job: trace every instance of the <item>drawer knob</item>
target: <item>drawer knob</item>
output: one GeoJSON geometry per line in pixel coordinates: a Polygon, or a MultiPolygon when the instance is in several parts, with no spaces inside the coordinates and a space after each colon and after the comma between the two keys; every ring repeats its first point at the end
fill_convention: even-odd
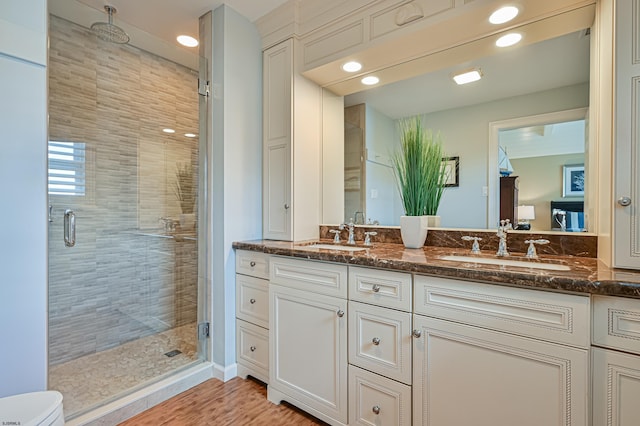
{"type": "Polygon", "coordinates": [[[421,330],[416,330],[418,329],[414,330],[413,331],[412,333],[414,337],[419,338],[420,338],[422,333],[421,330]]]}
{"type": "Polygon", "coordinates": [[[374,414],[378,415],[380,412],[380,407],[377,405],[376,405],[372,407],[372,410],[374,414]]]}
{"type": "Polygon", "coordinates": [[[251,267],[255,267],[256,266],[256,262],[255,261],[251,261],[250,264],[251,267]]]}
{"type": "Polygon", "coordinates": [[[381,338],[375,337],[372,339],[372,343],[377,346],[378,345],[379,345],[381,340],[379,339],[381,338]]]}
{"type": "Polygon", "coordinates": [[[251,298],[250,301],[251,304],[255,304],[256,302],[257,301],[253,298],[251,298]]]}
{"type": "Polygon", "coordinates": [[[256,350],[256,346],[251,346],[250,348],[251,352],[254,352],[256,350]]]}
{"type": "Polygon", "coordinates": [[[372,291],[376,293],[380,291],[380,286],[376,284],[374,286],[373,284],[372,291]]]}
{"type": "Polygon", "coordinates": [[[342,310],[338,310],[337,312],[337,316],[339,317],[343,317],[344,315],[344,311],[342,310]]]}

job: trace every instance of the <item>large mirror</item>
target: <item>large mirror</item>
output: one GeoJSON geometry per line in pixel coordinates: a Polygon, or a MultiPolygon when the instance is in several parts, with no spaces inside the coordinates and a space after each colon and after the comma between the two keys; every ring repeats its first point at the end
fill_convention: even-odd
{"type": "Polygon", "coordinates": [[[397,225],[403,212],[389,159],[398,142],[397,120],[420,114],[425,126],[441,134],[445,153],[458,164],[458,174],[444,194],[438,211],[443,228],[495,228],[499,219],[511,211],[510,219],[533,231],[586,231],[583,204],[587,203],[584,178],[579,189],[577,180],[572,186],[571,180],[585,176],[587,135],[585,120],[589,101],[590,36],[587,29],[531,44],[510,47],[497,54],[475,59],[413,78],[345,96],[345,220],[352,218],[358,223],[397,225]],[[456,85],[451,78],[454,73],[473,68],[481,69],[482,79],[466,85],[456,85]],[[511,167],[500,175],[499,161],[504,162],[505,154],[511,167]]]}

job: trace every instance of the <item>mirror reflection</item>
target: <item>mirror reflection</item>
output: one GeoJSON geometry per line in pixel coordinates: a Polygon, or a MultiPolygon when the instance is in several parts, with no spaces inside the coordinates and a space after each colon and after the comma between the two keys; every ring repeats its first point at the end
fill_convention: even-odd
{"type": "Polygon", "coordinates": [[[425,126],[440,133],[446,155],[459,158],[458,186],[446,188],[438,213],[443,228],[495,228],[499,219],[510,211],[509,218],[521,229],[583,231],[586,227],[584,215],[584,179],[580,191],[578,181],[587,166],[584,153],[586,145],[585,118],[589,100],[589,32],[585,30],[533,44],[506,48],[499,53],[407,80],[345,96],[345,220],[384,225],[397,225],[403,212],[390,163],[391,154],[398,143],[397,120],[420,114],[425,126]],[[472,68],[481,70],[481,80],[465,85],[455,85],[452,75],[472,68]],[[512,169],[500,178],[499,151],[506,153],[512,169]],[[511,189],[502,189],[502,179],[515,181],[511,189]],[[497,139],[491,136],[491,128],[498,128],[497,139]],[[550,122],[538,122],[547,116],[550,122]]]}

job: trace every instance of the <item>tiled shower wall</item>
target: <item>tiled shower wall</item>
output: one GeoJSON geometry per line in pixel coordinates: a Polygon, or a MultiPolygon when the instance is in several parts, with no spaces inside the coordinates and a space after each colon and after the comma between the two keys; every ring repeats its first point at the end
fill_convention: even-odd
{"type": "Polygon", "coordinates": [[[188,163],[197,166],[198,138],[186,138],[185,133],[198,133],[198,109],[197,74],[182,66],[127,45],[116,45],[99,40],[87,29],[51,15],[50,21],[49,94],[49,140],[86,143],[87,190],[84,196],[51,195],[52,215],[49,231],[49,358],[53,365],[184,324],[196,321],[197,252],[194,229],[166,230],[160,218],[179,219],[180,208],[173,190],[177,166],[188,163]],[[63,212],[67,209],[75,210],[77,226],[76,247],[66,248],[63,241],[63,212]],[[168,127],[177,130],[172,136],[161,131],[168,127]]]}

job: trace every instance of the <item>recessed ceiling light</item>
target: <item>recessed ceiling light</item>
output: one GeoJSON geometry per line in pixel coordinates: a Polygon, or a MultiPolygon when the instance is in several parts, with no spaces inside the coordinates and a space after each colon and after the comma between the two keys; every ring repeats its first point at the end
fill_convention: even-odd
{"type": "Polygon", "coordinates": [[[521,41],[522,37],[523,36],[519,33],[509,33],[499,38],[495,43],[497,47],[506,47],[514,45],[521,41]]]}
{"type": "Polygon", "coordinates": [[[459,85],[465,84],[480,80],[482,77],[482,73],[480,69],[472,69],[474,70],[467,71],[453,76],[453,80],[459,85]]]}
{"type": "Polygon", "coordinates": [[[519,11],[517,7],[513,6],[507,6],[499,9],[493,12],[489,18],[489,22],[493,24],[502,24],[507,22],[513,19],[518,15],[519,11]]]}
{"type": "Polygon", "coordinates": [[[199,44],[198,40],[190,36],[186,35],[180,35],[177,37],[177,41],[182,45],[188,47],[195,47],[199,44]]]}
{"type": "Polygon", "coordinates": [[[354,61],[350,61],[342,65],[342,69],[347,72],[356,72],[362,69],[362,65],[358,62],[354,61]]]}
{"type": "Polygon", "coordinates": [[[366,85],[374,85],[378,83],[379,82],[379,78],[374,76],[367,76],[362,79],[361,82],[366,85]]]}
{"type": "Polygon", "coordinates": [[[171,134],[175,133],[175,130],[170,128],[164,128],[162,131],[165,133],[171,134]]]}
{"type": "Polygon", "coordinates": [[[195,138],[197,135],[193,133],[185,133],[184,136],[190,138],[195,138]]]}

